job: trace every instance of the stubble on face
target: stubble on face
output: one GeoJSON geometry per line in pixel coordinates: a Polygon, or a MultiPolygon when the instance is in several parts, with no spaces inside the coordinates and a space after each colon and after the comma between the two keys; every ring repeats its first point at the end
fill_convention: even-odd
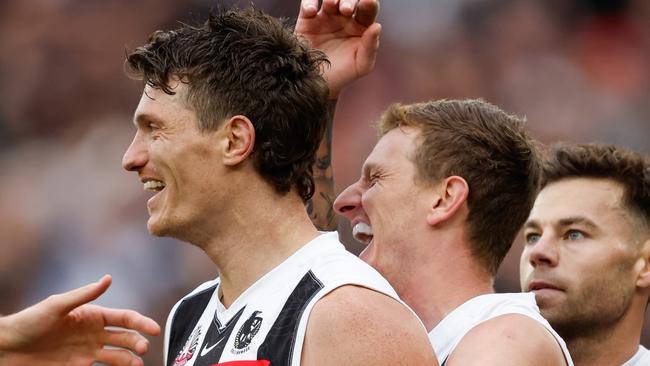
{"type": "Polygon", "coordinates": [[[202,132],[198,127],[198,117],[186,102],[187,85],[178,82],[174,85],[175,95],[167,95],[162,90],[146,87],[135,115],[149,116],[143,124],[144,130],[148,137],[144,139],[148,157],[147,164],[140,169],[140,174],[162,180],[165,184],[164,190],[159,192],[153,207],[149,207],[150,217],[147,224],[148,231],[155,236],[173,237],[185,241],[195,241],[199,227],[198,223],[210,216],[207,212],[213,207],[209,205],[219,185],[213,182],[219,174],[213,172],[219,165],[215,158],[215,147],[213,141],[216,131],[202,132]],[[151,120],[155,121],[155,129],[148,127],[151,120]]]}
{"type": "Polygon", "coordinates": [[[634,259],[627,258],[622,260],[603,277],[601,268],[593,268],[594,273],[584,274],[588,279],[579,286],[569,286],[566,290],[564,301],[547,307],[543,303],[539,304],[542,315],[564,339],[569,339],[605,332],[613,326],[627,313],[635,294],[635,287],[628,285],[630,269],[634,264],[634,259]]]}
{"type": "MultiPolygon", "coordinates": [[[[632,239],[635,229],[628,212],[622,203],[622,187],[612,181],[597,179],[579,178],[554,183],[543,191],[538,198],[545,197],[548,201],[541,205],[537,202],[530,217],[538,215],[554,222],[569,217],[584,217],[596,222],[597,231],[586,234],[587,238],[574,243],[568,243],[568,239],[557,237],[552,240],[567,241],[568,249],[559,249],[559,263],[551,267],[544,266],[533,271],[547,272],[547,276],[559,276],[563,289],[561,297],[548,302],[543,299],[537,299],[542,314],[565,339],[577,338],[598,334],[606,334],[629,310],[636,292],[632,270],[638,257],[632,239]]],[[[557,230],[568,230],[567,226],[557,230]]],[[[522,261],[522,268],[526,263],[522,261]]]]}

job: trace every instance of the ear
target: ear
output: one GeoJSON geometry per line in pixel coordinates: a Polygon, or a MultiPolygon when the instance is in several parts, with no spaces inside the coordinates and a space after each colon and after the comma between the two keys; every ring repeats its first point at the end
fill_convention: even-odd
{"type": "Polygon", "coordinates": [[[223,147],[224,159],[224,164],[230,166],[234,166],[241,163],[243,161],[252,153],[255,143],[255,132],[253,124],[247,117],[241,115],[237,115],[232,117],[225,122],[222,130],[225,138],[223,147]]]}
{"type": "Polygon", "coordinates": [[[440,189],[439,193],[432,203],[428,214],[427,215],[427,223],[432,226],[448,220],[453,217],[466,202],[469,190],[468,185],[464,178],[457,176],[451,176],[444,179],[440,184],[440,189]]]}
{"type": "Polygon", "coordinates": [[[650,238],[641,244],[641,248],[640,251],[641,255],[635,264],[634,269],[638,272],[636,283],[637,287],[646,288],[650,288],[650,238]]]}

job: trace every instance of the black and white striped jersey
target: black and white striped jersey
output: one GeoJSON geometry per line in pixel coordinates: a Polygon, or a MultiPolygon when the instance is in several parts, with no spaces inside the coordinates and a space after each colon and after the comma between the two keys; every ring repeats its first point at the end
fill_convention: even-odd
{"type": "Polygon", "coordinates": [[[397,294],[383,277],[371,267],[347,251],[340,243],[336,233],[325,233],[312,240],[278,266],[266,274],[246,290],[226,309],[218,299],[219,279],[204,283],[178,302],[170,312],[165,331],[165,365],[170,366],[212,366],[216,365],[239,366],[271,366],[299,365],[308,317],[315,303],[326,294],[342,285],[358,285],[384,293],[398,300],[397,294]]]}

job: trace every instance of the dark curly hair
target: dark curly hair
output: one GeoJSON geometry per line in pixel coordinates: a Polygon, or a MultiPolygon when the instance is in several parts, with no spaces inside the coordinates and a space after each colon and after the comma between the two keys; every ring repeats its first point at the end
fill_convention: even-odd
{"type": "Polygon", "coordinates": [[[467,203],[469,210],[468,219],[471,253],[493,276],[510,248],[518,232],[528,216],[538,191],[541,169],[537,143],[524,131],[524,119],[507,113],[495,106],[481,100],[440,100],[408,105],[393,105],[386,111],[379,125],[381,135],[401,126],[410,126],[419,129],[420,135],[414,158],[418,182],[424,184],[437,182],[449,176],[456,175],[465,179],[469,187],[467,203]]]}
{"type": "Polygon", "coordinates": [[[542,187],[560,180],[574,178],[596,178],[609,179],[619,183],[624,187],[623,203],[633,212],[643,219],[650,229],[650,158],[640,153],[621,147],[605,144],[571,144],[561,143],[551,146],[546,152],[543,166],[542,187]]]}
{"type": "Polygon", "coordinates": [[[168,83],[174,77],[188,84],[187,100],[198,114],[200,131],[216,130],[226,118],[236,115],[245,115],[252,121],[255,131],[255,144],[252,155],[257,172],[274,186],[277,192],[285,194],[295,188],[305,202],[313,195],[314,187],[312,168],[317,148],[325,132],[328,88],[321,74],[321,66],[328,61],[323,53],[309,48],[298,40],[284,21],[272,17],[252,8],[222,10],[210,15],[209,19],[201,26],[184,25],[177,30],[153,32],[146,44],[129,53],[126,60],[127,72],[170,95],[174,94],[168,83]]]}

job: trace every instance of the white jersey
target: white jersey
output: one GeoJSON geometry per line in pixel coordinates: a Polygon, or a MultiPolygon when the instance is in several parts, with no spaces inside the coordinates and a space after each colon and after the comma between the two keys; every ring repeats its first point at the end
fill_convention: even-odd
{"type": "Polygon", "coordinates": [[[650,351],[641,345],[639,345],[639,348],[636,354],[632,358],[625,362],[622,366],[646,366],[650,365],[650,351]]]}
{"type": "Polygon", "coordinates": [[[321,235],[308,243],[275,268],[266,274],[247,289],[226,309],[218,298],[220,279],[204,283],[178,302],[171,311],[165,328],[165,365],[170,366],[214,366],[223,364],[232,365],[262,366],[299,365],[308,318],[313,307],[318,300],[333,290],[344,285],[358,285],[383,293],[401,302],[393,289],[379,273],[345,249],[334,232],[321,235]]]}
{"type": "Polygon", "coordinates": [[[518,314],[527,316],[540,323],[555,337],[563,352],[568,366],[574,366],[564,340],[554,331],[546,319],[541,316],[533,293],[502,293],[500,294],[488,294],[475,297],[465,302],[450,313],[434,328],[429,333],[429,337],[434,349],[440,365],[444,366],[447,359],[465,335],[474,327],[486,321],[499,316],[509,314],[518,314]]]}

